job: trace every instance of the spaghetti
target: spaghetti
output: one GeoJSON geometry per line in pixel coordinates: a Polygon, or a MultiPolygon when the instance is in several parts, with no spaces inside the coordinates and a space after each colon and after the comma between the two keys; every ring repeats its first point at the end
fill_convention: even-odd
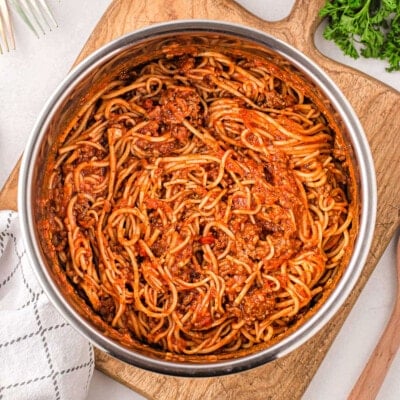
{"type": "Polygon", "coordinates": [[[157,59],[133,69],[105,85],[85,103],[58,140],[55,161],[47,164],[48,188],[43,204],[47,222],[42,225],[41,234],[56,264],[60,265],[77,292],[111,328],[163,351],[191,355],[219,353],[251,348],[255,344],[268,343],[288,331],[316,301],[331,283],[352,244],[350,230],[354,216],[347,192],[351,183],[346,165],[348,155],[337,146],[337,133],[331,128],[326,116],[301,83],[266,60],[209,51],[184,54],[165,53],[157,59]]]}

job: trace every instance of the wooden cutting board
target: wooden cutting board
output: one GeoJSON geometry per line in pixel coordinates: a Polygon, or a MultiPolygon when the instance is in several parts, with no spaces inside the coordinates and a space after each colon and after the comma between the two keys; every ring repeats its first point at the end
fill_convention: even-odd
{"type": "MultiPolygon", "coordinates": [[[[313,43],[314,33],[319,23],[318,12],[325,0],[303,0],[297,1],[289,17],[281,21],[272,23],[263,21],[249,13],[231,0],[114,0],[96,27],[77,59],[76,64],[101,46],[122,35],[138,28],[159,22],[180,19],[216,19],[241,23],[261,30],[281,39],[299,49],[321,66],[343,91],[359,116],[368,137],[374,159],[377,175],[379,197],[376,229],[373,244],[362,276],[345,304],[326,327],[300,348],[284,358],[247,372],[224,377],[194,379],[170,377],[151,373],[125,364],[96,349],[96,367],[107,374],[150,399],[236,399],[283,399],[299,399],[303,394],[389,241],[399,223],[400,213],[400,93],[358,71],[329,60],[317,50],[313,43]]],[[[0,209],[16,209],[18,164],[0,194],[0,209]]]]}

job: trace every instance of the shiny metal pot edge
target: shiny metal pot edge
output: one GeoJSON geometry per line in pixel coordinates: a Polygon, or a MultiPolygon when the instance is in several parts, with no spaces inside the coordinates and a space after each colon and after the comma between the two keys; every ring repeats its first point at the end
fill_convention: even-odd
{"type": "Polygon", "coordinates": [[[28,257],[43,288],[54,305],[66,320],[97,347],[117,358],[134,365],[151,371],[180,376],[216,376],[246,370],[284,356],[304,343],[315,334],[330,320],[347,298],[360,275],[366,260],[373,236],[376,216],[377,196],[375,172],[368,142],[358,119],[348,101],[325,72],[303,54],[287,44],[258,30],[236,24],[218,21],[200,20],[184,20],[160,24],[141,29],[120,38],[101,48],[86,59],[69,73],[46,104],[31,133],[24,154],[20,171],[18,205],[23,238],[28,257]],[[34,227],[34,221],[32,211],[32,171],[37,157],[38,145],[43,139],[49,119],[52,113],[62,101],[65,92],[84,74],[132,43],[154,36],[167,33],[178,33],[188,31],[212,32],[235,35],[265,46],[281,54],[300,70],[305,72],[315,84],[321,88],[343,120],[349,133],[358,166],[360,185],[361,213],[358,237],[348,266],[335,289],[318,311],[292,334],[269,348],[241,358],[198,364],[172,362],[148,357],[130,350],[103,335],[73,309],[65,300],[50,276],[41,259],[34,227]]]}

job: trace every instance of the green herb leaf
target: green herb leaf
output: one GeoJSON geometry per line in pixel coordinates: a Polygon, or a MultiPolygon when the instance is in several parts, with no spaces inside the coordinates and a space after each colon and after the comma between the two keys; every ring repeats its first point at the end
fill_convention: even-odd
{"type": "Polygon", "coordinates": [[[374,58],[380,58],[388,61],[389,64],[388,71],[400,70],[400,0],[327,0],[324,6],[320,11],[320,16],[328,19],[328,23],[323,33],[325,39],[334,41],[345,54],[355,58],[359,57],[360,53],[363,57],[374,58]]]}

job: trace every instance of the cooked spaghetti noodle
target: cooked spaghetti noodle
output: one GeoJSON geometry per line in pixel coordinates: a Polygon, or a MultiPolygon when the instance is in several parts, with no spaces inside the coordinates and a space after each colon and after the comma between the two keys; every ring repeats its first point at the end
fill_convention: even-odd
{"type": "Polygon", "coordinates": [[[141,342],[171,353],[193,355],[235,351],[271,341],[288,330],[327,288],[351,245],[349,230],[354,219],[347,192],[351,183],[345,167],[346,153],[337,148],[335,135],[324,114],[299,81],[282,73],[271,63],[258,59],[207,51],[188,54],[168,54],[128,71],[105,85],[85,103],[58,140],[54,163],[48,163],[48,192],[44,207],[48,223],[42,226],[42,235],[56,263],[60,265],[78,293],[110,327],[141,342]]]}

